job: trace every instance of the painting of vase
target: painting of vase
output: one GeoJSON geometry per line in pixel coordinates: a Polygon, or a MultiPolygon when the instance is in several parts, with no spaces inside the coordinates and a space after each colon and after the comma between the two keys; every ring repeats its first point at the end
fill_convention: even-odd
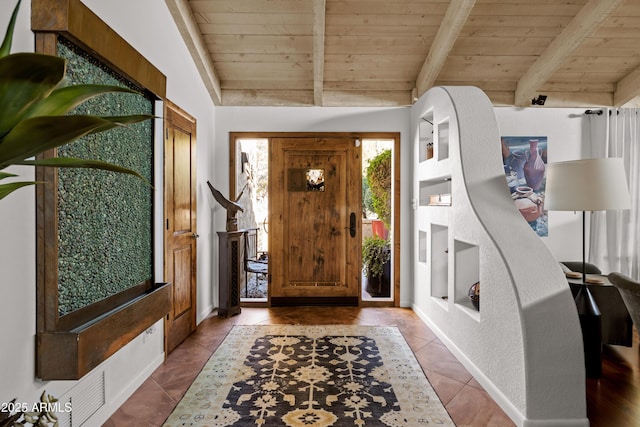
{"type": "Polygon", "coordinates": [[[501,141],[501,150],[504,169],[511,196],[516,206],[525,220],[539,236],[548,236],[548,227],[547,214],[544,207],[545,186],[546,182],[545,177],[547,157],[547,136],[502,136],[501,141]],[[523,191],[524,187],[528,191],[523,191]]]}
{"type": "Polygon", "coordinates": [[[536,139],[529,139],[529,147],[528,157],[523,167],[523,172],[526,183],[530,187],[535,191],[539,191],[545,175],[546,166],[539,152],[538,144],[540,140],[536,139]]]}

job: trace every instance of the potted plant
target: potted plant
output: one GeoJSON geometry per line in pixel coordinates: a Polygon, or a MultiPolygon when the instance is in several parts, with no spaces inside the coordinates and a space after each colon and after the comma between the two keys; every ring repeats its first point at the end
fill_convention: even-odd
{"type": "MultiPolygon", "coordinates": [[[[33,53],[10,53],[15,23],[20,4],[19,0],[11,17],[0,51],[0,181],[17,175],[2,171],[12,165],[26,165],[52,167],[94,168],[130,174],[145,180],[137,172],[114,164],[89,159],[67,158],[40,158],[33,160],[34,156],[69,143],[88,134],[100,132],[148,119],[153,117],[145,114],[113,117],[102,117],[87,115],[66,115],[74,108],[91,97],[110,92],[121,92],[138,93],[130,89],[116,86],[87,84],[67,86],[63,85],[66,69],[66,60],[55,56],[33,53]]],[[[0,200],[20,188],[38,183],[33,181],[17,181],[0,184],[0,200]]]]}
{"type": "Polygon", "coordinates": [[[388,231],[391,221],[391,179],[392,177],[391,150],[384,150],[370,160],[366,170],[366,181],[371,193],[371,203],[373,211],[377,216],[379,221],[372,221],[374,234],[384,239],[388,238],[388,231]]]}
{"type": "Polygon", "coordinates": [[[371,296],[382,297],[386,297],[390,296],[390,290],[391,276],[390,272],[391,250],[389,241],[376,236],[365,238],[362,249],[362,259],[365,275],[367,282],[365,289],[371,296]]]}

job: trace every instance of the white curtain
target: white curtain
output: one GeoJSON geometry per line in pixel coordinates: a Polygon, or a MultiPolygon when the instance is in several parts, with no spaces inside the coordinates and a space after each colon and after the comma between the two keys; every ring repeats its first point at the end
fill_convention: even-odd
{"type": "Polygon", "coordinates": [[[619,272],[640,281],[640,120],[639,109],[632,108],[605,110],[603,115],[589,115],[591,157],[621,157],[624,161],[631,199],[631,210],[593,212],[590,218],[589,262],[596,264],[605,274],[609,272],[619,272]]]}

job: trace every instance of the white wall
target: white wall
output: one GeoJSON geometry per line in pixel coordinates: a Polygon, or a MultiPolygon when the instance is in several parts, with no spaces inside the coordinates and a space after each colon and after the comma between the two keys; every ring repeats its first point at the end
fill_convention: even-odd
{"type": "MultiPolygon", "coordinates": [[[[107,404],[95,414],[89,424],[100,425],[152,371],[163,360],[162,323],[158,323],[149,334],[142,334],[80,381],[58,381],[42,382],[35,378],[35,269],[35,193],[33,188],[20,190],[0,202],[0,292],[0,336],[2,340],[0,351],[0,402],[7,402],[16,397],[18,402],[34,403],[43,390],[58,397],[68,397],[82,389],[83,384],[104,372],[107,391],[107,404]]],[[[214,107],[165,4],[156,0],[112,0],[108,2],[97,0],[84,0],[85,4],[105,21],[167,76],[167,97],[197,119],[198,225],[201,237],[198,243],[198,322],[213,309],[212,277],[209,260],[211,256],[211,215],[202,200],[214,154],[214,107]]],[[[156,224],[155,241],[157,254],[155,271],[156,281],[162,281],[162,131],[156,133],[156,224]]],[[[30,1],[22,1],[12,52],[33,51],[34,39],[30,27],[30,1]]],[[[14,6],[15,1],[2,1],[0,5],[0,27],[3,33],[14,6]]],[[[20,173],[22,179],[34,179],[33,171],[28,168],[13,168],[9,171],[20,173]]],[[[161,120],[157,120],[156,130],[161,130],[161,120]]],[[[163,115],[160,108],[155,114],[163,115]]]]}
{"type": "MultiPolygon", "coordinates": [[[[588,147],[589,141],[588,121],[583,109],[539,108],[515,108],[502,107],[494,109],[499,126],[501,136],[548,136],[548,163],[579,159],[583,157],[583,147],[588,147]]],[[[548,211],[549,236],[541,238],[558,261],[567,261],[582,260],[582,244],[581,240],[582,228],[581,213],[548,211]]]]}
{"type": "MultiPolygon", "coordinates": [[[[400,172],[401,182],[400,230],[401,252],[408,256],[402,256],[400,268],[401,282],[409,284],[410,260],[409,255],[411,248],[409,244],[410,204],[410,164],[411,148],[409,138],[410,125],[409,109],[401,107],[389,108],[294,107],[217,107],[216,112],[216,160],[212,180],[223,193],[228,194],[229,186],[229,132],[401,132],[401,168],[400,172]]],[[[225,230],[225,213],[212,203],[211,207],[214,211],[216,230],[225,230]]],[[[401,286],[400,304],[406,307],[410,306],[410,286],[401,286]]]]}

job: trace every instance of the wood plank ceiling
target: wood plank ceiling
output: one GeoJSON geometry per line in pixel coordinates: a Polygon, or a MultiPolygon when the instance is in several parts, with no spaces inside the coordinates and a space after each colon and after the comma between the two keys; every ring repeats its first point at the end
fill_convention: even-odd
{"type": "Polygon", "coordinates": [[[547,95],[546,107],[640,106],[640,0],[218,0],[165,0],[216,104],[232,106],[408,106],[430,87],[441,85],[474,85],[484,90],[495,105],[529,106],[538,95],[547,95]]]}

